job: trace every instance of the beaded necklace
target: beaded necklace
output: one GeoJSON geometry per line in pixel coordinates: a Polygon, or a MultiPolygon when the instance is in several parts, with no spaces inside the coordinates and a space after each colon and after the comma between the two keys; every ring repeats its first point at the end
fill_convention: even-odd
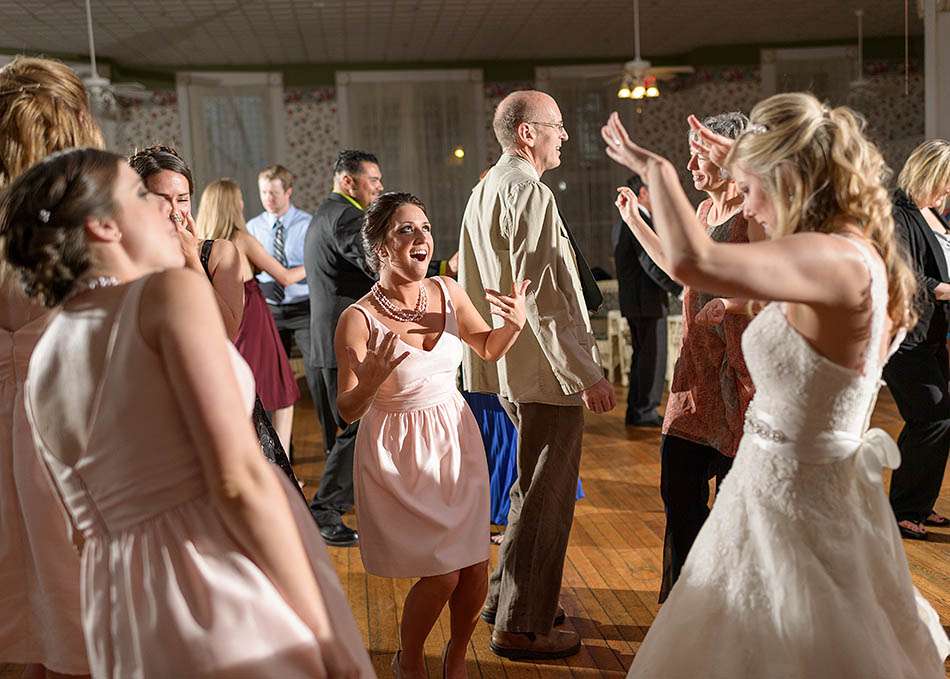
{"type": "Polygon", "coordinates": [[[404,322],[417,322],[422,319],[427,309],[427,296],[424,285],[420,285],[419,295],[414,309],[403,309],[398,307],[387,297],[379,283],[377,281],[373,286],[371,290],[373,297],[385,314],[397,321],[404,322]]]}

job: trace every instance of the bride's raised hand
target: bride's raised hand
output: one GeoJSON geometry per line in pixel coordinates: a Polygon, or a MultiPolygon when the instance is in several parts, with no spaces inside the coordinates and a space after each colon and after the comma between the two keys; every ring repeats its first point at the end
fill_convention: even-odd
{"type": "Polygon", "coordinates": [[[713,132],[703,125],[696,116],[691,114],[687,118],[690,128],[689,138],[691,151],[707,158],[721,168],[725,166],[725,161],[735,140],[713,132]]]}
{"type": "Polygon", "coordinates": [[[346,351],[353,371],[357,378],[359,386],[374,394],[386,379],[399,364],[409,356],[409,352],[404,352],[399,357],[395,356],[395,344],[397,337],[392,331],[386,333],[377,346],[379,331],[374,326],[370,331],[366,354],[363,360],[359,360],[355,351],[352,346],[346,346],[346,351]]]}
{"type": "Polygon", "coordinates": [[[606,154],[613,160],[643,177],[646,173],[646,168],[650,162],[662,158],[656,154],[634,143],[623,125],[617,112],[613,112],[601,130],[602,137],[606,144],[606,154]]]}

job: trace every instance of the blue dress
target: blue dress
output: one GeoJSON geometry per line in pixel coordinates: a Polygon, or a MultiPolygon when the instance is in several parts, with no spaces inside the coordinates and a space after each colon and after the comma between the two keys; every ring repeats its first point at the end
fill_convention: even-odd
{"type": "MultiPolygon", "coordinates": [[[[474,415],[482,436],[488,461],[491,505],[490,516],[491,523],[495,525],[507,525],[510,506],[510,490],[517,476],[517,431],[502,407],[496,395],[462,391],[463,395],[474,415]]],[[[579,479],[576,498],[581,500],[584,496],[581,483],[579,479]]]]}

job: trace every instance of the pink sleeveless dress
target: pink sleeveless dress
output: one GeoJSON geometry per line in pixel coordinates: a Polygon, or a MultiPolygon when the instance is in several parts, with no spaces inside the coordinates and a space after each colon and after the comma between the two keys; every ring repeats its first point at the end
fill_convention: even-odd
{"type": "MultiPolygon", "coordinates": [[[[82,309],[64,309],[54,318],[34,351],[25,388],[25,403],[37,446],[60,492],[72,522],[85,538],[82,554],[82,619],[92,675],[97,679],[166,677],[291,678],[328,678],[318,641],[251,556],[235,540],[212,502],[196,449],[184,423],[180,405],[160,357],[144,341],[139,331],[140,298],[147,276],[126,285],[124,293],[82,309]]],[[[333,624],[332,634],[361,664],[361,679],[375,676],[344,595],[306,505],[278,468],[269,465],[284,489],[333,624]]],[[[247,407],[234,418],[250,417],[255,391],[250,369],[230,343],[227,348],[247,407]]]]}
{"type": "MultiPolygon", "coordinates": [[[[455,383],[462,356],[456,313],[444,283],[437,277],[444,301],[445,327],[434,347],[427,352],[398,340],[396,354],[410,353],[382,385],[360,423],[355,446],[354,481],[361,554],[367,572],[384,577],[418,577],[445,574],[489,559],[489,485],[486,457],[478,425],[455,383]]],[[[375,324],[383,334],[389,330],[365,308],[355,303],[370,325],[375,324]]]]}
{"type": "MultiPolygon", "coordinates": [[[[31,355],[50,318],[50,314],[43,314],[14,331],[0,329],[0,663],[41,664],[53,671],[69,674],[84,674],[88,671],[80,608],[80,563],[61,502],[35,449],[23,402],[23,385],[31,355]]],[[[0,298],[1,303],[18,304],[20,300],[0,298]]]]}

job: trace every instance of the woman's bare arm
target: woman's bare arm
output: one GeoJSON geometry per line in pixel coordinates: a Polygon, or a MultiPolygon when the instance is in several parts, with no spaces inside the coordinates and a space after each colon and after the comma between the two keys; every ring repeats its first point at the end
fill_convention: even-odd
{"type": "Polygon", "coordinates": [[[265,250],[258,240],[245,231],[237,230],[234,237],[235,243],[239,250],[244,253],[255,269],[266,272],[274,278],[281,286],[286,287],[299,282],[305,278],[305,270],[303,265],[289,268],[285,267],[265,250]]]}
{"type": "Polygon", "coordinates": [[[669,161],[636,145],[630,140],[617,115],[613,114],[603,130],[609,156],[640,174],[650,186],[654,220],[672,275],[686,284],[724,296],[795,302],[826,308],[856,307],[860,305],[867,283],[866,265],[855,248],[829,235],[817,233],[800,233],[779,239],[743,244],[719,243],[712,240],[698,219],[681,186],[675,169],[669,161]]]}
{"type": "Polygon", "coordinates": [[[637,207],[638,202],[635,195],[628,187],[624,186],[618,188],[618,194],[616,205],[623,220],[651,259],[672,279],[677,280],[672,275],[664,252],[662,243],[657,233],[653,231],[641,216],[637,207]]]}
{"type": "Polygon", "coordinates": [[[506,296],[492,290],[486,291],[486,298],[492,308],[492,314],[504,319],[504,324],[498,328],[494,328],[485,321],[474,307],[466,291],[454,280],[443,277],[457,314],[460,336],[482,360],[495,361],[505,354],[515,342],[525,323],[524,297],[531,280],[526,280],[514,285],[511,293],[506,296]]]}
{"type": "Polygon", "coordinates": [[[178,400],[185,427],[197,453],[214,504],[230,534],[281,592],[284,600],[332,653],[339,653],[339,642],[333,637],[331,623],[285,493],[273,469],[261,454],[235,374],[215,298],[200,275],[184,269],[156,273],[146,285],[141,304],[140,328],[145,341],[159,356],[178,400]]]}

